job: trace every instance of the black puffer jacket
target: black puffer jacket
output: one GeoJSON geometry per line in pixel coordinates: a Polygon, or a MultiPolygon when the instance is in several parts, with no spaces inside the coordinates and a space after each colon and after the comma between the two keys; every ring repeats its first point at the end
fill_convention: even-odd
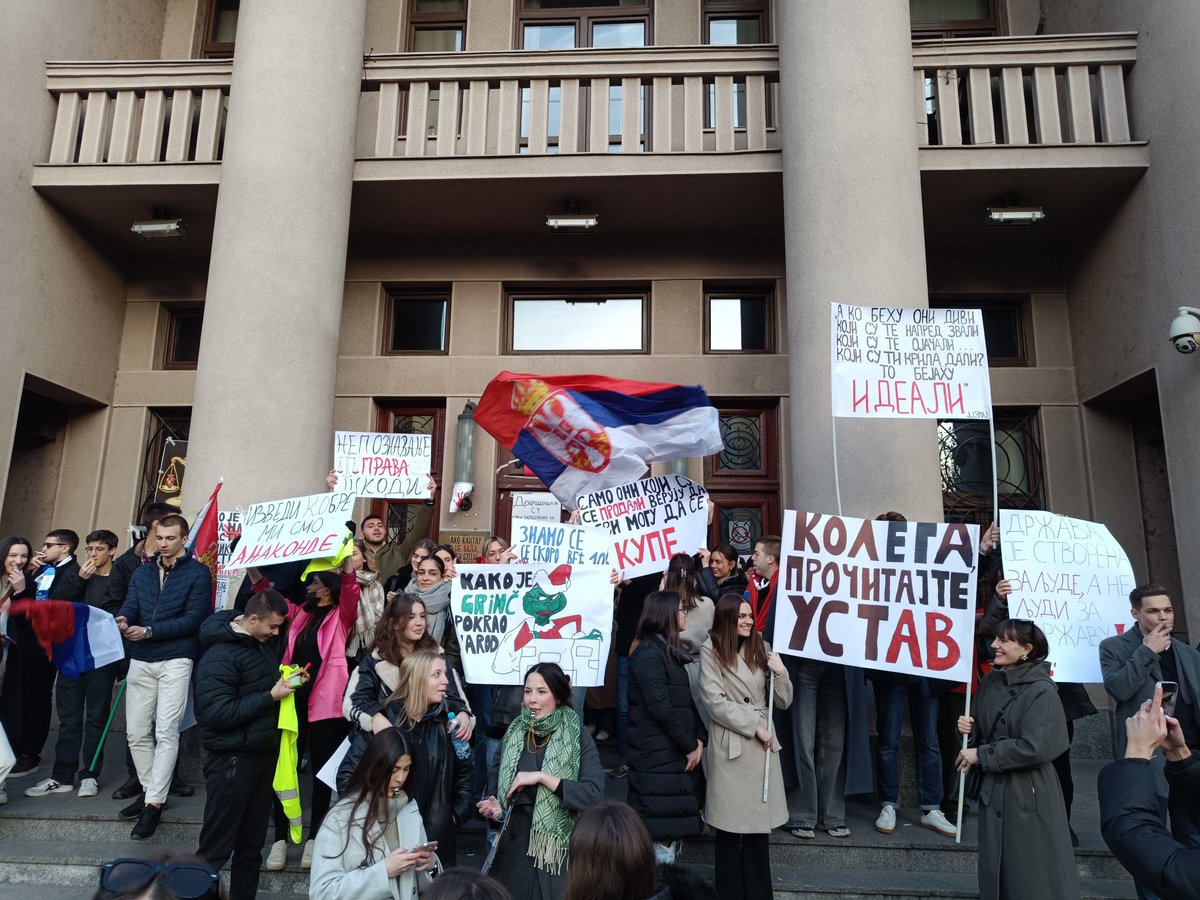
{"type": "Polygon", "coordinates": [[[197,666],[194,698],[196,718],[201,727],[204,748],[210,752],[277,753],[280,741],[278,727],[278,704],[269,693],[280,677],[278,637],[262,643],[249,635],[235,631],[230,624],[240,615],[234,610],[214,612],[201,626],[200,639],[206,649],[197,666]]]}
{"type": "Polygon", "coordinates": [[[698,834],[700,830],[698,788],[699,767],[685,773],[686,755],[695,749],[697,740],[707,741],[707,735],[695,706],[685,665],[691,659],[685,654],[678,660],[670,654],[664,639],[657,635],[640,643],[630,657],[628,689],[630,764],[628,803],[643,819],[652,837],[667,840],[698,834]]]}
{"type": "MultiPolygon", "coordinates": [[[[456,827],[467,819],[472,806],[472,781],[473,763],[471,759],[459,759],[448,734],[448,711],[444,703],[438,705],[436,711],[412,725],[407,724],[402,701],[395,701],[382,710],[390,721],[405,723],[398,727],[408,742],[412,755],[412,767],[405,786],[406,793],[417,802],[429,839],[439,843],[438,855],[443,865],[448,868],[456,864],[456,827]]],[[[339,793],[344,794],[346,786],[372,735],[360,729],[352,729],[351,745],[338,771],[337,786],[339,793]]]]}

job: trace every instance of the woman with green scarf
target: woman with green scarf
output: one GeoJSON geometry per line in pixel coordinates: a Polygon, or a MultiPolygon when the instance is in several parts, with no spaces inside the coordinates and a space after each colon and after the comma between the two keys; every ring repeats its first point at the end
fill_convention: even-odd
{"type": "Polygon", "coordinates": [[[508,817],[490,873],[508,888],[516,900],[560,900],[564,889],[569,838],[578,813],[604,800],[604,774],[594,742],[571,706],[571,681],[556,663],[537,663],[525,675],[523,709],[505,733],[500,752],[489,773],[489,796],[476,805],[483,817],[497,821],[508,817]]]}

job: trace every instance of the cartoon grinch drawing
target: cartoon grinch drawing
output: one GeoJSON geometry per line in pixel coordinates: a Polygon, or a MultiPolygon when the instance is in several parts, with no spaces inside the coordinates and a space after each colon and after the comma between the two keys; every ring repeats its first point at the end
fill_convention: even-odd
{"type": "Polygon", "coordinates": [[[596,628],[582,634],[583,623],[581,615],[558,615],[566,610],[571,582],[571,565],[563,564],[550,571],[540,570],[535,577],[535,585],[526,592],[522,599],[522,609],[528,617],[505,635],[494,658],[493,670],[499,674],[520,673],[537,661],[551,661],[559,663],[572,678],[587,665],[593,668],[600,666],[599,650],[604,635],[596,628]]]}

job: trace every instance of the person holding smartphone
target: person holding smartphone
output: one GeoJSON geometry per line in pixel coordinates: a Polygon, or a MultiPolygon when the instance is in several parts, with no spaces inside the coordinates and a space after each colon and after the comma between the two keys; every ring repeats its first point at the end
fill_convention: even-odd
{"type": "Polygon", "coordinates": [[[414,900],[430,883],[428,873],[439,867],[436,842],[429,842],[418,807],[404,791],[414,759],[404,732],[389,727],[371,737],[349,780],[344,796],[329,810],[318,833],[310,877],[310,900],[414,900]]]}

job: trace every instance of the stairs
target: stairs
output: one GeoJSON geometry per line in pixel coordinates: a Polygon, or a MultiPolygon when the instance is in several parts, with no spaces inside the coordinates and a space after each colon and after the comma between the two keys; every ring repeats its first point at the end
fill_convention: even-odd
{"type": "MultiPolygon", "coordinates": [[[[74,900],[89,896],[98,884],[99,867],[115,857],[195,852],[205,803],[202,783],[191,798],[172,798],[156,834],[149,842],[134,842],[128,836],[133,823],[116,818],[125,801],[112,801],[109,795],[123,769],[120,743],[106,759],[107,772],[98,797],[82,800],[67,794],[26,799],[23,791],[49,773],[48,761],[43,761],[43,774],[8,781],[9,804],[0,807],[0,897],[18,900],[74,900]]],[[[872,825],[878,810],[874,804],[849,802],[847,810],[852,837],[838,840],[821,833],[813,841],[801,841],[779,830],[771,834],[772,872],[777,900],[829,900],[947,898],[976,898],[975,815],[968,815],[962,845],[920,827],[917,809],[901,809],[896,834],[876,834],[872,825]]],[[[1073,822],[1082,844],[1075,854],[1085,899],[1135,898],[1132,880],[1109,854],[1099,836],[1095,784],[1102,760],[1075,760],[1076,795],[1073,822]]],[[[300,900],[307,897],[308,873],[299,869],[299,848],[291,848],[288,868],[280,872],[262,872],[259,897],[263,900],[300,900]]],[[[479,868],[486,848],[479,822],[466,826],[459,842],[459,865],[479,868]]],[[[714,846],[710,837],[688,841],[680,861],[711,878],[714,846]]],[[[609,799],[624,799],[625,781],[609,781],[609,799]]],[[[602,748],[607,765],[616,763],[607,747],[602,748]]],[[[307,794],[307,778],[302,778],[302,790],[307,794]]]]}

